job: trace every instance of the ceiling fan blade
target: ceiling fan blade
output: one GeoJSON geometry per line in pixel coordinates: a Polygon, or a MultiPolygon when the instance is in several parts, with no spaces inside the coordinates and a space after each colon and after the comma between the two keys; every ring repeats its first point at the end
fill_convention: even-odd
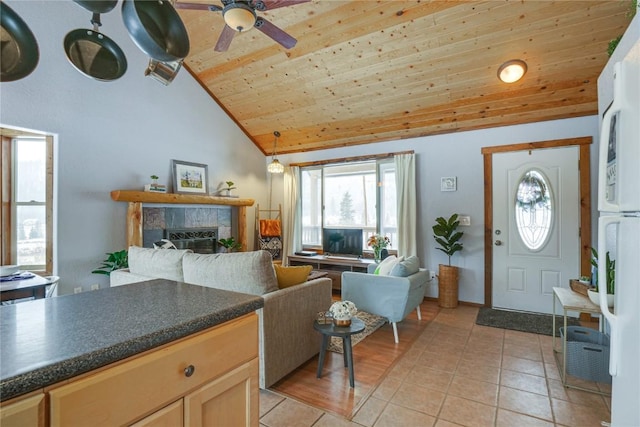
{"type": "Polygon", "coordinates": [[[231,28],[226,23],[221,33],[214,49],[215,51],[220,52],[225,52],[227,51],[234,36],[236,31],[231,28]]]}
{"type": "Polygon", "coordinates": [[[289,49],[295,46],[297,42],[297,40],[270,22],[261,17],[257,17],[256,22],[254,26],[259,30],[286,48],[289,49]]]}
{"type": "Polygon", "coordinates": [[[295,5],[312,1],[310,0],[258,0],[254,2],[256,9],[260,11],[271,10],[278,8],[295,5]]]}
{"type": "Polygon", "coordinates": [[[221,11],[224,9],[220,6],[207,4],[196,3],[180,2],[174,2],[173,5],[175,9],[196,10],[208,10],[214,12],[221,11]]]}

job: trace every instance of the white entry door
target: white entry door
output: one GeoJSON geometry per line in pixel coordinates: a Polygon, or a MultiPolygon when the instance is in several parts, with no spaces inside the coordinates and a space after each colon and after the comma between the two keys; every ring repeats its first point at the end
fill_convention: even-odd
{"type": "Polygon", "coordinates": [[[565,147],[493,154],[493,277],[492,288],[493,307],[551,314],[553,307],[553,287],[569,287],[569,279],[579,277],[580,239],[579,235],[580,213],[579,172],[578,167],[579,147],[565,147]]]}

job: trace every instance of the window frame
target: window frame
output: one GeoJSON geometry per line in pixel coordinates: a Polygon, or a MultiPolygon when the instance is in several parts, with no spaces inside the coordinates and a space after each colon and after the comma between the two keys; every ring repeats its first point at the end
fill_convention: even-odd
{"type": "MultiPolygon", "coordinates": [[[[376,186],[375,195],[376,199],[375,206],[375,229],[372,233],[381,234],[382,209],[385,207],[382,198],[384,194],[383,186],[384,184],[383,175],[386,171],[393,170],[395,174],[395,166],[393,157],[387,156],[383,157],[366,159],[360,158],[351,161],[347,159],[342,159],[334,161],[327,161],[320,164],[313,164],[300,166],[301,178],[304,171],[320,171],[320,200],[321,204],[320,225],[321,229],[325,227],[325,202],[325,168],[330,168],[343,165],[352,165],[366,163],[370,163],[375,165],[375,174],[376,186]]],[[[319,245],[302,243],[303,250],[312,250],[322,253],[322,239],[319,245]]],[[[374,252],[365,245],[369,235],[366,228],[364,234],[363,253],[372,253],[374,252]]],[[[304,186],[300,184],[299,196],[301,204],[305,195],[303,195],[304,186]]],[[[397,241],[390,249],[389,253],[396,253],[397,241]]],[[[300,235],[302,240],[304,224],[300,221],[300,235]]],[[[341,227],[338,225],[329,227],[341,227]]],[[[358,228],[364,228],[366,227],[355,227],[358,228]]]]}
{"type": "Polygon", "coordinates": [[[0,165],[2,170],[0,177],[0,190],[2,201],[2,207],[0,211],[0,228],[2,232],[2,239],[0,239],[0,260],[3,265],[11,265],[17,262],[17,239],[15,223],[16,209],[18,205],[22,206],[35,205],[45,206],[45,265],[26,266],[25,270],[44,275],[50,275],[53,271],[53,249],[54,245],[53,238],[53,177],[54,173],[53,137],[49,135],[38,135],[2,129],[0,165]],[[45,178],[46,193],[44,202],[23,202],[19,203],[15,200],[14,185],[14,159],[15,151],[14,144],[19,143],[19,138],[44,138],[46,145],[46,164],[45,178]]]}

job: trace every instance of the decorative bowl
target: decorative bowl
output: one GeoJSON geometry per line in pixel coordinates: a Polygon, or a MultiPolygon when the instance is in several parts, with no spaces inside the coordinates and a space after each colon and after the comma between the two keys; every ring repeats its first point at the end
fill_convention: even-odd
{"type": "MultiPolygon", "coordinates": [[[[599,295],[599,293],[595,291],[589,290],[588,289],[588,294],[589,298],[594,305],[600,306],[599,295]]],[[[607,304],[609,308],[612,308],[614,304],[614,295],[612,294],[607,294],[607,304]]]]}
{"type": "Polygon", "coordinates": [[[335,326],[342,327],[347,327],[351,325],[351,318],[347,319],[338,319],[334,318],[333,321],[335,326]]]}
{"type": "Polygon", "coordinates": [[[0,266],[0,276],[2,277],[11,275],[15,274],[19,272],[19,266],[17,265],[3,265],[5,266],[0,266]]]}

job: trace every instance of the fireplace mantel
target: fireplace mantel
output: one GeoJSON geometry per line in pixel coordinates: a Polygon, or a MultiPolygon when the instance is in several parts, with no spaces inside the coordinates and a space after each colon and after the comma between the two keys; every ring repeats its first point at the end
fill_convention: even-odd
{"type": "Polygon", "coordinates": [[[127,246],[142,246],[143,238],[143,229],[142,204],[203,204],[238,207],[238,240],[241,245],[243,251],[247,251],[247,232],[246,207],[254,205],[254,200],[250,199],[227,197],[204,195],[189,195],[181,194],[149,192],[130,190],[115,190],[111,192],[112,201],[129,202],[127,216],[127,246]]]}

